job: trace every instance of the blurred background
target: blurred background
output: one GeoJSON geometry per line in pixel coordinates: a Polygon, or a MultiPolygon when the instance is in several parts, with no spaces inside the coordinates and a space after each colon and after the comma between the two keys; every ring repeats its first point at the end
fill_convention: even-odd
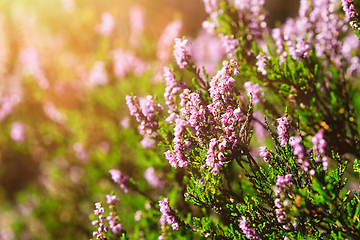
{"type": "MultiPolygon", "coordinates": [[[[193,43],[193,49],[205,48],[198,45],[196,39],[202,37],[208,45],[197,62],[206,66],[210,74],[216,72],[218,66],[206,58],[206,52],[215,46],[221,47],[216,37],[207,36],[201,29],[201,24],[207,18],[202,0],[139,0],[135,1],[121,0],[0,0],[0,207],[0,239],[90,239],[93,228],[90,223],[95,202],[105,201],[105,195],[114,190],[120,199],[120,213],[124,227],[135,234],[138,238],[157,239],[158,235],[151,235],[151,228],[158,227],[133,216],[136,211],[139,217],[147,203],[145,198],[135,198],[130,194],[125,195],[112,182],[108,171],[113,168],[120,169],[138,182],[142,188],[153,188],[155,197],[168,195],[177,183],[169,179],[176,179],[175,173],[164,160],[163,151],[155,148],[155,143],[137,132],[137,124],[129,116],[125,101],[125,95],[132,94],[144,97],[149,94],[157,95],[160,102],[163,98],[164,84],[162,77],[162,69],[174,61],[172,56],[173,38],[187,36],[193,43]],[[147,181],[147,174],[156,174],[157,183],[147,181]]],[[[295,16],[298,9],[298,1],[269,0],[266,5],[269,11],[268,24],[272,28],[290,16],[295,16]]],[[[226,56],[220,54],[218,61],[226,56]]]]}

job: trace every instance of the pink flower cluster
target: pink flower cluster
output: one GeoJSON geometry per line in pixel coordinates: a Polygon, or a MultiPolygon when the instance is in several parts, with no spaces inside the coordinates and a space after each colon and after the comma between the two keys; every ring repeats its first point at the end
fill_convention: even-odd
{"type": "Polygon", "coordinates": [[[353,0],[342,0],[341,3],[342,1],[342,6],[345,13],[346,18],[351,19],[349,18],[355,17],[356,12],[354,11],[355,9],[355,5],[353,4],[353,0]]]}
{"type": "Polygon", "coordinates": [[[103,235],[104,231],[105,233],[108,232],[109,228],[104,224],[104,220],[105,218],[103,214],[105,211],[102,205],[102,203],[95,203],[96,210],[94,210],[94,213],[97,217],[98,215],[99,220],[95,220],[90,223],[94,226],[99,225],[98,230],[93,232],[92,235],[98,239],[108,239],[103,235]]]}
{"type": "Polygon", "coordinates": [[[235,36],[233,35],[230,36],[226,35],[225,36],[221,38],[222,43],[228,58],[233,58],[235,53],[237,52],[237,49],[239,45],[239,40],[233,37],[235,36]]]}
{"type": "Polygon", "coordinates": [[[263,159],[265,162],[269,162],[269,157],[270,153],[266,150],[269,148],[265,147],[260,147],[259,156],[263,157],[263,159]]]}
{"type": "Polygon", "coordinates": [[[165,102],[168,108],[168,113],[171,115],[167,118],[166,122],[167,121],[170,123],[174,123],[176,118],[178,118],[178,114],[176,112],[175,100],[176,100],[177,93],[187,86],[186,85],[185,83],[181,81],[180,82],[176,81],[175,77],[172,71],[168,67],[164,67],[165,88],[164,96],[165,100],[165,102]]]}
{"type": "Polygon", "coordinates": [[[241,23],[246,22],[250,29],[246,30],[247,37],[246,35],[246,40],[252,40],[260,36],[263,30],[267,28],[267,25],[265,21],[266,14],[264,9],[265,1],[266,0],[234,0],[234,4],[235,8],[238,12],[239,18],[239,22],[241,23]]]}
{"type": "Polygon", "coordinates": [[[64,124],[67,118],[66,119],[66,115],[61,112],[56,108],[52,102],[46,102],[43,107],[44,111],[44,112],[51,120],[60,124],[64,124]]]}
{"type": "Polygon", "coordinates": [[[206,165],[207,165],[212,169],[211,173],[216,175],[220,173],[220,170],[224,164],[225,157],[224,152],[227,143],[227,139],[220,139],[212,138],[210,141],[208,150],[206,154],[207,154],[206,159],[206,165]]]}
{"type": "Polygon", "coordinates": [[[18,143],[23,143],[25,139],[25,127],[22,123],[18,122],[13,122],[11,126],[11,131],[10,136],[12,140],[18,143]]]}
{"type": "Polygon", "coordinates": [[[249,239],[261,239],[257,235],[254,229],[250,227],[251,223],[251,222],[247,220],[245,216],[242,216],[239,223],[239,226],[245,236],[249,239]]]}
{"type": "MultiPolygon", "coordinates": [[[[289,144],[292,148],[293,147],[295,157],[296,155],[297,157],[297,163],[300,164],[304,172],[308,172],[309,171],[310,161],[306,159],[305,160],[304,149],[302,144],[302,140],[301,136],[297,135],[296,135],[289,138],[289,144]]],[[[314,175],[316,171],[312,170],[310,172],[311,175],[314,175]]]]}
{"type": "Polygon", "coordinates": [[[230,62],[224,60],[222,69],[218,71],[216,75],[211,79],[210,84],[209,92],[212,99],[212,103],[207,107],[214,116],[217,116],[220,111],[224,109],[226,105],[231,105],[234,85],[235,79],[231,76],[239,73],[238,69],[239,65],[233,58],[230,62]]]}
{"type": "MultiPolygon", "coordinates": [[[[205,31],[201,31],[196,39],[192,41],[191,49],[191,53],[192,59],[197,67],[200,68],[204,67],[207,74],[215,74],[218,69],[218,64],[224,57],[226,52],[221,41],[217,36],[209,34],[205,31]]],[[[203,76],[203,72],[201,71],[199,76],[203,76]]]]}
{"type": "Polygon", "coordinates": [[[172,230],[178,230],[179,228],[179,224],[176,220],[176,217],[175,212],[170,206],[168,202],[167,198],[163,198],[165,199],[162,202],[161,200],[159,201],[160,211],[168,224],[171,224],[172,230]]]}
{"type": "Polygon", "coordinates": [[[21,49],[19,56],[20,56],[20,60],[21,62],[24,66],[35,79],[39,87],[44,90],[48,88],[50,85],[48,80],[45,74],[45,71],[41,68],[40,63],[40,57],[39,53],[37,49],[33,47],[27,47],[29,48],[21,49]]]}
{"type": "Polygon", "coordinates": [[[141,105],[139,100],[136,96],[132,97],[128,95],[126,97],[126,103],[129,109],[131,115],[135,117],[138,123],[140,123],[139,129],[140,129],[142,135],[146,134],[145,133],[150,135],[154,132],[155,132],[158,126],[157,123],[157,114],[158,116],[160,110],[163,109],[161,105],[160,104],[156,105],[152,96],[148,95],[141,107],[141,105]]]}
{"type": "MultiPolygon", "coordinates": [[[[94,226],[98,226],[98,230],[93,232],[93,236],[97,238],[98,239],[109,239],[104,236],[104,233],[108,232],[110,226],[110,228],[113,233],[117,233],[122,230],[122,225],[119,223],[117,223],[118,219],[114,216],[114,212],[111,212],[109,216],[106,217],[109,223],[109,226],[105,225],[104,221],[105,217],[103,214],[105,211],[103,206],[102,203],[95,203],[96,210],[94,210],[94,215],[98,216],[99,220],[95,220],[90,223],[94,226]]],[[[115,195],[106,195],[107,200],[107,204],[111,205],[110,208],[113,208],[115,203],[119,200],[115,195]]]]}
{"type": "Polygon", "coordinates": [[[182,40],[178,38],[175,38],[174,52],[174,56],[178,65],[181,69],[184,69],[188,64],[191,57],[189,50],[190,44],[190,42],[186,39],[182,40]]]}
{"type": "Polygon", "coordinates": [[[256,107],[258,103],[264,101],[263,97],[264,93],[263,94],[262,89],[258,82],[254,84],[250,81],[249,81],[244,84],[245,90],[247,92],[247,96],[250,98],[252,98],[252,102],[255,107],[256,107]]]}
{"type": "MultiPolygon", "coordinates": [[[[290,213],[289,212],[288,207],[290,200],[287,195],[293,195],[292,189],[293,185],[291,182],[292,180],[292,174],[288,174],[284,176],[278,175],[276,184],[277,188],[275,192],[275,196],[277,197],[274,202],[276,208],[275,211],[279,223],[284,223],[284,222],[288,223],[291,219],[286,218],[286,214],[290,213]]],[[[284,229],[289,229],[289,228],[288,224],[283,224],[284,229]]]]}
{"type": "Polygon", "coordinates": [[[148,65],[145,61],[134,55],[134,53],[130,51],[125,51],[121,49],[117,49],[113,51],[113,63],[115,75],[120,79],[123,79],[128,73],[133,72],[135,76],[139,77],[140,76],[148,69],[148,65]]]}
{"type": "Polygon", "coordinates": [[[89,72],[88,77],[88,82],[89,86],[93,86],[104,85],[108,83],[108,78],[105,66],[105,63],[101,61],[96,61],[93,66],[89,72]]]}
{"type": "Polygon", "coordinates": [[[102,12],[101,18],[102,22],[98,25],[97,25],[95,29],[97,33],[101,34],[102,35],[107,37],[110,36],[113,30],[115,23],[113,16],[108,12],[104,12],[103,14],[102,12]]]}
{"type": "Polygon", "coordinates": [[[289,126],[292,122],[292,119],[288,119],[290,118],[283,116],[285,117],[278,118],[277,120],[278,124],[277,128],[278,134],[278,139],[280,142],[280,144],[283,148],[287,143],[287,137],[286,137],[288,132],[289,126]]]}
{"type": "Polygon", "coordinates": [[[326,156],[324,156],[325,152],[325,148],[327,143],[325,139],[323,138],[324,130],[325,129],[320,129],[314,136],[312,139],[313,147],[313,151],[315,155],[315,162],[318,162],[316,163],[322,162],[324,171],[328,170],[328,164],[329,158],[326,156]]]}
{"type": "Polygon", "coordinates": [[[110,170],[109,171],[110,175],[111,173],[112,178],[115,183],[119,184],[120,188],[123,189],[123,190],[126,194],[128,191],[127,183],[129,183],[129,177],[122,173],[118,170],[114,169],[110,170]]]}
{"type": "Polygon", "coordinates": [[[186,125],[186,121],[182,119],[176,119],[175,124],[174,131],[174,137],[173,141],[174,147],[173,151],[169,150],[164,153],[165,154],[165,158],[169,161],[170,165],[175,168],[180,167],[186,167],[188,164],[188,158],[186,155],[190,152],[189,145],[192,143],[188,140],[184,139],[185,136],[187,132],[185,127],[186,125]]]}
{"type": "Polygon", "coordinates": [[[148,167],[144,173],[144,176],[147,181],[152,187],[156,188],[160,188],[164,187],[164,184],[155,173],[155,171],[154,167],[148,167]]]}
{"type": "Polygon", "coordinates": [[[265,67],[266,56],[265,56],[261,53],[259,53],[256,58],[258,60],[255,65],[257,66],[257,71],[262,73],[262,75],[267,75],[267,71],[263,68],[265,67]]]}

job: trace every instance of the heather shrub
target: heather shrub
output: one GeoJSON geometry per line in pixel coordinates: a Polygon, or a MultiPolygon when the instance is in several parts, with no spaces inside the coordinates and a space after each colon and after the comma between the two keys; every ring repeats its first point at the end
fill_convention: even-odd
{"type": "Polygon", "coordinates": [[[5,1],[0,21],[0,77],[4,80],[0,92],[1,150],[0,195],[5,202],[0,207],[0,239],[298,239],[358,239],[360,230],[359,161],[359,122],[358,69],[359,25],[357,0],[301,0],[297,15],[272,26],[266,0],[203,0],[202,5],[207,16],[197,33],[183,30],[188,15],[170,20],[155,35],[147,24],[146,8],[124,4],[122,8],[114,7],[114,1],[95,2],[65,0],[31,3],[25,0],[5,1]]]}

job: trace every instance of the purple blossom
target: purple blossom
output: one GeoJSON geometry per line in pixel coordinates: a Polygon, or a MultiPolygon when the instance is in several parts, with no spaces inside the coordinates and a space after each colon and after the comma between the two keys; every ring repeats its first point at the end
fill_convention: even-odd
{"type": "Polygon", "coordinates": [[[246,39],[250,41],[261,36],[262,31],[266,29],[267,25],[265,21],[266,14],[264,8],[265,0],[234,0],[234,4],[235,8],[238,12],[239,17],[239,21],[242,25],[245,21],[250,29],[245,29],[246,39]]]}
{"type": "Polygon", "coordinates": [[[313,146],[313,150],[315,157],[315,161],[318,162],[322,162],[323,166],[323,170],[328,170],[328,164],[329,158],[323,155],[327,152],[325,152],[325,148],[327,143],[325,139],[323,138],[324,130],[325,129],[320,129],[314,136],[312,139],[313,146]]]}
{"type": "Polygon", "coordinates": [[[21,49],[19,54],[20,58],[20,61],[28,71],[35,79],[39,87],[43,90],[47,89],[50,85],[48,79],[46,78],[44,70],[41,68],[40,63],[40,55],[37,49],[33,47],[28,47],[24,49],[21,49]]]}
{"type": "Polygon", "coordinates": [[[245,90],[247,92],[247,96],[250,98],[252,98],[252,102],[254,106],[257,106],[258,103],[264,101],[263,97],[264,93],[263,94],[262,89],[258,83],[253,84],[253,83],[249,81],[244,84],[245,90]]]}
{"type": "Polygon", "coordinates": [[[290,119],[287,117],[282,117],[277,119],[278,124],[277,128],[278,134],[278,140],[280,141],[280,145],[283,147],[287,144],[287,140],[286,137],[288,132],[289,126],[292,122],[292,119],[290,119]]]}
{"type": "Polygon", "coordinates": [[[342,1],[342,6],[345,13],[346,18],[351,19],[349,18],[355,17],[356,14],[355,9],[355,5],[353,4],[353,0],[342,0],[341,3],[342,1]]]}
{"type": "Polygon", "coordinates": [[[265,56],[261,53],[259,53],[256,58],[258,60],[255,65],[257,66],[257,71],[262,73],[262,75],[267,75],[267,71],[263,68],[265,67],[266,56],[265,56]]]}
{"type": "Polygon", "coordinates": [[[164,184],[155,173],[155,169],[153,167],[148,167],[144,173],[144,176],[147,181],[152,187],[156,188],[160,188],[164,187],[164,184]]]}
{"type": "Polygon", "coordinates": [[[275,191],[275,196],[277,197],[274,202],[275,208],[276,206],[275,212],[277,216],[277,219],[279,223],[284,223],[283,228],[288,229],[289,228],[288,224],[291,220],[285,216],[289,213],[288,207],[288,203],[290,200],[288,196],[293,194],[292,190],[293,186],[292,182],[292,174],[288,174],[284,176],[278,175],[276,185],[277,189],[275,191]]]}
{"type": "Polygon", "coordinates": [[[190,42],[186,39],[182,40],[178,38],[175,38],[174,52],[174,56],[176,60],[177,63],[181,69],[184,69],[187,65],[191,57],[189,50],[190,42]]]}
{"type": "Polygon", "coordinates": [[[127,95],[126,98],[126,103],[129,109],[131,115],[135,117],[136,121],[140,123],[139,129],[140,129],[142,134],[144,135],[145,133],[150,135],[155,132],[158,126],[157,120],[157,116],[162,107],[160,104],[156,105],[151,95],[147,96],[141,103],[139,100],[136,96],[134,97],[127,95]]]}
{"type": "MultiPolygon", "coordinates": [[[[168,107],[168,113],[173,114],[171,113],[177,114],[173,111],[176,111],[175,100],[178,92],[182,90],[186,85],[184,82],[180,81],[181,82],[176,81],[175,77],[172,71],[168,67],[164,67],[165,88],[164,96],[166,104],[168,107]]],[[[174,123],[174,121],[177,117],[178,116],[174,116],[175,119],[171,118],[168,119],[170,123],[174,123]]]]}
{"type": "Polygon", "coordinates": [[[101,34],[102,35],[107,37],[110,36],[111,33],[114,27],[115,23],[112,15],[108,12],[104,12],[103,14],[102,12],[101,18],[102,22],[98,25],[97,25],[95,29],[97,33],[101,34]]]}
{"type": "Polygon", "coordinates": [[[96,210],[94,210],[94,213],[97,217],[98,215],[99,220],[95,220],[90,223],[94,226],[99,226],[97,230],[93,232],[93,236],[97,238],[98,239],[107,239],[103,234],[104,232],[108,232],[108,228],[104,223],[104,216],[102,213],[106,212],[105,211],[103,207],[102,203],[95,203],[95,206],[96,210]]]}
{"type": "Polygon", "coordinates": [[[252,239],[260,239],[257,235],[255,231],[250,225],[251,225],[251,221],[248,221],[245,216],[242,216],[239,223],[239,227],[240,227],[243,233],[247,238],[252,239]]]}
{"type": "Polygon", "coordinates": [[[232,35],[230,36],[226,35],[221,39],[224,49],[225,47],[225,51],[227,54],[228,58],[232,58],[237,51],[237,47],[239,46],[239,40],[234,38],[234,36],[232,35]]]}
{"type": "Polygon", "coordinates": [[[265,147],[260,147],[259,156],[263,157],[263,158],[265,162],[269,162],[269,157],[270,153],[266,150],[269,148],[265,147]]]}
{"type": "Polygon", "coordinates": [[[166,222],[172,226],[172,230],[178,230],[179,228],[179,224],[176,220],[176,217],[175,212],[170,206],[168,202],[167,198],[163,198],[165,199],[162,202],[161,200],[159,201],[160,211],[162,214],[162,218],[164,219],[165,217],[166,222]]]}
{"type": "Polygon", "coordinates": [[[216,175],[220,172],[220,170],[224,164],[225,156],[223,152],[224,152],[227,142],[228,141],[224,138],[220,138],[218,139],[214,138],[213,137],[210,141],[208,150],[206,154],[206,165],[210,167],[212,173],[216,175]]]}
{"type": "MultiPolygon", "coordinates": [[[[220,39],[216,36],[208,33],[208,32],[201,30],[197,38],[192,42],[191,49],[191,55],[193,60],[198,68],[204,67],[207,74],[214,74],[217,70],[219,61],[224,58],[225,54],[225,50],[220,39]]],[[[203,72],[200,70],[200,76],[203,76],[203,72]]]]}
{"type": "Polygon", "coordinates": [[[11,131],[10,136],[12,140],[18,143],[20,143],[24,142],[25,138],[25,127],[22,123],[18,122],[13,122],[11,126],[11,131]]]}
{"type": "Polygon", "coordinates": [[[222,110],[224,110],[224,106],[231,105],[234,85],[235,80],[231,75],[237,75],[239,65],[236,61],[232,59],[230,63],[224,60],[222,69],[218,71],[216,75],[211,79],[210,84],[209,92],[211,97],[213,101],[208,107],[211,113],[215,116],[222,110]]]}
{"type": "Polygon", "coordinates": [[[123,189],[126,194],[128,191],[128,189],[126,185],[129,181],[129,177],[125,175],[118,170],[114,169],[110,170],[109,171],[109,172],[111,175],[114,182],[119,184],[121,189],[123,189]]]}
{"type": "Polygon", "coordinates": [[[157,144],[156,146],[156,142],[155,140],[150,138],[148,134],[145,133],[143,138],[140,142],[141,146],[145,149],[152,149],[156,148],[157,144]]]}
{"type": "Polygon", "coordinates": [[[175,38],[179,36],[180,31],[182,27],[182,22],[179,20],[175,20],[167,25],[159,39],[157,46],[157,56],[160,61],[165,63],[169,60],[170,56],[169,52],[175,38]]]}
{"type": "Polygon", "coordinates": [[[170,165],[175,168],[180,167],[186,167],[188,164],[188,157],[186,156],[190,151],[189,147],[190,143],[188,140],[184,139],[187,133],[186,130],[185,125],[186,127],[186,121],[182,119],[176,119],[175,124],[174,131],[174,136],[173,143],[174,147],[173,151],[169,150],[164,153],[165,154],[165,158],[169,161],[170,165]]]}
{"type": "Polygon", "coordinates": [[[87,84],[92,87],[95,86],[108,84],[108,78],[105,67],[105,63],[101,61],[96,61],[93,66],[89,72],[88,76],[88,80],[87,84]]]}
{"type": "Polygon", "coordinates": [[[115,75],[120,79],[127,77],[125,76],[131,72],[132,72],[138,77],[142,75],[148,68],[148,64],[143,60],[136,56],[130,51],[125,51],[121,49],[117,49],[112,52],[113,56],[113,64],[115,75]]]}
{"type": "Polygon", "coordinates": [[[107,204],[115,204],[118,200],[119,202],[119,197],[118,199],[115,195],[106,195],[107,200],[107,204]]]}
{"type": "MultiPolygon", "coordinates": [[[[302,145],[302,138],[298,135],[296,135],[289,138],[289,145],[293,147],[294,155],[297,156],[297,163],[300,164],[304,172],[308,172],[309,171],[310,161],[306,159],[305,158],[304,149],[302,145]]],[[[310,173],[315,173],[312,171],[310,171],[310,173]]]]}
{"type": "Polygon", "coordinates": [[[60,124],[64,124],[66,120],[66,115],[65,115],[58,110],[54,105],[54,104],[50,102],[46,102],[43,107],[44,111],[44,112],[51,120],[60,124]]]}
{"type": "Polygon", "coordinates": [[[129,42],[133,47],[138,48],[140,45],[139,36],[143,33],[145,26],[144,27],[145,17],[144,10],[140,7],[138,6],[134,6],[136,7],[132,7],[129,12],[130,24],[130,28],[131,30],[129,42]]]}
{"type": "Polygon", "coordinates": [[[74,147],[72,147],[75,153],[77,158],[82,162],[85,163],[89,160],[89,156],[85,149],[84,148],[82,144],[83,143],[77,142],[72,146],[74,147]]]}

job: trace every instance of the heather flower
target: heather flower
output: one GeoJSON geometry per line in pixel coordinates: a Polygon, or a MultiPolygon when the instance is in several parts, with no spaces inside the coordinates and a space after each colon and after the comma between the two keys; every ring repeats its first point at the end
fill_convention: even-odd
{"type": "Polygon", "coordinates": [[[92,235],[98,239],[108,239],[104,236],[103,232],[108,232],[108,227],[104,224],[104,220],[105,218],[103,214],[105,211],[102,205],[102,203],[95,203],[96,210],[94,210],[94,213],[97,217],[98,215],[99,220],[92,221],[91,224],[94,226],[98,225],[99,226],[96,232],[95,230],[92,235]]]}
{"type": "Polygon", "coordinates": [[[277,129],[278,133],[278,140],[280,141],[280,145],[283,147],[287,144],[287,140],[286,137],[288,132],[289,126],[292,122],[292,119],[290,119],[287,117],[282,117],[277,119],[278,123],[277,129]]]}
{"type": "Polygon", "coordinates": [[[355,5],[353,4],[353,0],[342,0],[341,3],[342,1],[342,6],[345,13],[346,18],[351,19],[349,18],[355,17],[356,14],[355,9],[355,5]]]}
{"type": "Polygon", "coordinates": [[[245,236],[250,239],[260,239],[257,235],[255,230],[254,229],[250,227],[251,223],[251,221],[248,221],[245,216],[242,216],[239,223],[239,226],[245,236]]]}
{"type": "Polygon", "coordinates": [[[108,83],[108,78],[105,67],[105,63],[101,61],[96,61],[93,66],[89,72],[88,77],[88,84],[91,86],[104,85],[108,83]]]}
{"type": "Polygon", "coordinates": [[[237,47],[239,46],[239,40],[234,38],[234,37],[232,34],[231,36],[225,35],[225,36],[221,38],[222,43],[224,48],[225,48],[225,52],[227,53],[228,58],[232,58],[237,51],[237,47]]]}
{"type": "Polygon", "coordinates": [[[312,139],[313,146],[313,150],[315,157],[315,162],[322,162],[324,171],[328,170],[328,164],[329,158],[323,155],[327,152],[325,152],[325,148],[327,143],[325,139],[323,138],[324,130],[325,129],[320,129],[314,136],[312,139]]]}
{"type": "Polygon", "coordinates": [[[11,126],[11,131],[10,136],[12,140],[18,143],[20,143],[24,142],[25,138],[25,127],[22,123],[18,122],[13,122],[11,126]]]}
{"type": "Polygon", "coordinates": [[[267,147],[260,147],[259,156],[263,157],[263,158],[265,162],[269,162],[269,157],[270,153],[267,151],[267,147]]]}
{"type": "Polygon", "coordinates": [[[134,97],[127,95],[126,98],[126,103],[129,109],[131,115],[135,117],[137,122],[140,123],[139,128],[139,129],[143,136],[145,133],[150,135],[155,132],[158,126],[157,120],[157,116],[162,107],[160,104],[155,105],[155,103],[152,96],[150,95],[140,102],[138,98],[136,96],[134,97]]]}
{"type": "Polygon", "coordinates": [[[186,132],[185,125],[186,124],[185,120],[180,119],[176,119],[175,123],[174,132],[174,137],[173,141],[174,147],[173,151],[168,150],[163,154],[165,154],[165,158],[169,161],[170,165],[175,168],[180,167],[186,167],[188,164],[188,157],[186,156],[190,151],[189,146],[190,142],[184,139],[186,132]]]}
{"type": "MultiPolygon", "coordinates": [[[[289,138],[289,145],[293,147],[293,151],[295,156],[297,156],[297,163],[300,164],[304,172],[308,172],[309,171],[310,161],[306,159],[305,158],[304,149],[302,145],[302,138],[298,135],[296,135],[289,138]]],[[[315,172],[310,170],[310,174],[314,173],[315,172]]]]}
{"type": "Polygon", "coordinates": [[[164,217],[166,222],[172,226],[172,230],[178,230],[179,228],[179,224],[176,220],[176,217],[175,212],[170,206],[168,202],[167,198],[163,198],[165,199],[163,201],[159,201],[160,211],[164,217]]]}
{"type": "Polygon", "coordinates": [[[292,189],[293,185],[291,182],[293,180],[292,178],[292,174],[287,174],[284,176],[278,175],[276,185],[277,189],[275,191],[275,196],[277,197],[274,202],[275,208],[276,206],[275,212],[277,216],[277,219],[279,223],[286,223],[283,225],[284,229],[289,229],[288,224],[290,221],[290,219],[286,217],[289,211],[287,208],[289,199],[288,195],[293,195],[292,189]]]}
{"type": "Polygon", "coordinates": [[[178,38],[175,38],[174,52],[174,56],[176,60],[177,63],[181,69],[184,69],[187,65],[191,57],[189,50],[190,42],[186,39],[182,40],[178,38]]]}
{"type": "Polygon", "coordinates": [[[239,17],[239,21],[242,25],[244,21],[245,22],[246,22],[249,29],[244,31],[247,35],[246,34],[246,39],[250,41],[251,40],[255,37],[257,37],[256,38],[260,36],[263,29],[266,29],[267,25],[265,21],[265,9],[264,11],[265,0],[234,0],[234,4],[235,8],[238,12],[239,17]]]}
{"type": "Polygon", "coordinates": [[[268,72],[264,69],[266,58],[262,53],[258,53],[260,54],[255,58],[258,60],[255,65],[258,66],[257,71],[262,73],[262,75],[266,75],[267,73],[268,72]]]}
{"type": "Polygon", "coordinates": [[[145,133],[143,138],[140,142],[141,146],[145,149],[154,149],[156,146],[156,141],[153,139],[149,138],[149,135],[145,133]]]}
{"type": "Polygon", "coordinates": [[[106,195],[107,200],[107,204],[115,204],[118,200],[119,202],[119,197],[118,199],[115,195],[106,195]]]}
{"type": "Polygon", "coordinates": [[[12,112],[14,107],[20,102],[20,97],[17,95],[14,94],[10,95],[3,95],[0,99],[0,121],[1,121],[12,112]]]}
{"type": "Polygon", "coordinates": [[[211,113],[215,116],[226,106],[224,105],[230,104],[231,106],[234,84],[235,80],[231,75],[237,75],[239,65],[235,60],[231,60],[230,63],[224,60],[222,69],[218,71],[216,75],[211,79],[210,84],[209,92],[211,97],[213,101],[208,107],[211,113]]]}
{"type": "Polygon", "coordinates": [[[25,69],[27,69],[31,75],[33,75],[39,87],[43,90],[47,89],[50,85],[48,79],[46,78],[44,70],[41,68],[40,63],[40,57],[37,49],[32,47],[27,47],[29,48],[21,49],[19,54],[21,63],[24,65],[25,69]]]}
{"type": "Polygon", "coordinates": [[[111,175],[114,182],[119,184],[120,188],[124,190],[125,194],[126,193],[128,192],[128,188],[126,184],[130,183],[129,182],[129,177],[125,175],[118,170],[114,169],[110,170],[109,171],[109,172],[111,175]]]}
{"type": "Polygon", "coordinates": [[[145,16],[144,11],[141,7],[137,6],[133,7],[132,7],[129,12],[130,20],[130,27],[131,31],[130,36],[130,44],[135,47],[139,47],[139,36],[143,33],[145,26],[144,28],[145,16]]]}
{"type": "Polygon", "coordinates": [[[161,188],[165,185],[164,184],[154,172],[155,172],[154,168],[153,167],[148,167],[144,173],[144,176],[147,181],[152,187],[157,188],[161,188]]]}
{"type": "MultiPolygon", "coordinates": [[[[178,92],[180,91],[186,86],[184,82],[180,81],[181,82],[177,82],[173,73],[168,67],[164,67],[165,88],[164,94],[165,102],[168,108],[168,113],[173,114],[177,114],[173,112],[176,111],[177,107],[175,105],[175,100],[178,92]]],[[[175,116],[174,115],[175,119],[171,118],[168,119],[170,123],[173,123],[177,116],[175,116]]]]}
{"type": "Polygon", "coordinates": [[[88,154],[83,147],[83,146],[80,142],[76,142],[73,146],[73,149],[75,153],[77,158],[82,162],[85,163],[87,162],[89,158],[88,154]]]}
{"type": "Polygon", "coordinates": [[[60,124],[64,124],[66,120],[66,116],[62,113],[50,102],[46,102],[43,107],[44,111],[44,112],[51,120],[60,124]]]}
{"type": "Polygon", "coordinates": [[[135,212],[134,217],[135,221],[140,221],[142,213],[142,212],[143,211],[139,210],[135,212]]]}
{"type": "Polygon", "coordinates": [[[159,39],[157,46],[157,56],[160,61],[164,63],[168,62],[170,57],[170,54],[169,54],[171,46],[172,45],[175,38],[179,36],[180,31],[182,27],[182,22],[179,20],[175,20],[167,25],[159,39]]]}
{"type": "MultiPolygon", "coordinates": [[[[211,74],[215,73],[218,67],[218,64],[222,58],[223,59],[226,53],[223,45],[221,41],[218,37],[208,33],[205,31],[200,31],[196,39],[192,41],[191,50],[191,55],[192,59],[197,67],[200,68],[204,67],[207,74],[211,74]]],[[[200,70],[200,76],[203,76],[203,72],[200,70]]]]}
{"type": "Polygon", "coordinates": [[[244,84],[245,90],[247,92],[247,96],[250,98],[252,98],[252,102],[254,106],[257,106],[258,103],[263,101],[263,97],[264,93],[263,94],[262,89],[258,83],[253,84],[253,83],[249,81],[244,84]]]}
{"type": "Polygon", "coordinates": [[[130,51],[125,51],[121,49],[117,49],[113,51],[113,56],[114,70],[115,74],[119,79],[123,79],[126,75],[132,72],[138,77],[142,75],[147,69],[148,68],[148,64],[144,61],[136,56],[130,51]]]}
{"type": "Polygon", "coordinates": [[[110,36],[113,30],[115,23],[112,15],[108,12],[104,12],[103,14],[102,12],[101,18],[102,22],[98,25],[97,25],[95,29],[97,33],[101,34],[102,35],[107,37],[110,36]]]}

